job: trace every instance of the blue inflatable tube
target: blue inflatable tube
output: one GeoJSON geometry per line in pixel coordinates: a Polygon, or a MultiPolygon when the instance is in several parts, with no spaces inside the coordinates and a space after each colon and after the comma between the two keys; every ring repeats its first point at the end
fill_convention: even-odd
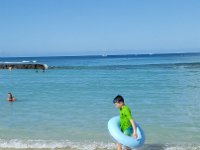
{"type": "Polygon", "coordinates": [[[137,135],[138,135],[137,139],[132,138],[134,137],[128,136],[124,134],[123,133],[120,128],[120,121],[119,116],[116,116],[112,118],[108,121],[108,129],[112,137],[119,143],[127,147],[132,148],[137,148],[143,145],[145,141],[145,136],[143,131],[137,123],[135,123],[136,125],[137,131],[137,135]]]}

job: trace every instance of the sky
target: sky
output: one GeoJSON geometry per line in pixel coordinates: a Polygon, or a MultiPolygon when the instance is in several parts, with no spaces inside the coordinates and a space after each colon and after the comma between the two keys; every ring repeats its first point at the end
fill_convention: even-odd
{"type": "Polygon", "coordinates": [[[0,56],[53,56],[74,55],[129,54],[151,53],[192,52],[200,52],[200,0],[0,0],[0,56]]]}

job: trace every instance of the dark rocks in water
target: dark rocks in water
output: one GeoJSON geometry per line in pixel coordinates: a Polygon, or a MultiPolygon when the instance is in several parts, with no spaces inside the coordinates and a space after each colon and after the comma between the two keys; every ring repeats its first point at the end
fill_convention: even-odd
{"type": "Polygon", "coordinates": [[[0,64],[0,69],[39,69],[46,70],[47,69],[47,65],[43,64],[0,64]]]}

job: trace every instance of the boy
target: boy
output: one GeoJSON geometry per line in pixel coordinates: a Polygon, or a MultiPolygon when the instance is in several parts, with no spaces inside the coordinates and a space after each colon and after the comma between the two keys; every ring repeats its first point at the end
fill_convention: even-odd
{"type": "MultiPolygon", "coordinates": [[[[122,132],[126,135],[131,136],[131,134],[133,138],[137,138],[136,126],[134,121],[131,115],[131,111],[130,111],[129,107],[128,107],[125,105],[123,97],[120,95],[119,95],[114,98],[113,102],[115,106],[115,107],[119,109],[120,117],[120,127],[122,132]]],[[[122,150],[122,148],[121,144],[117,143],[117,150],[122,150]]]]}

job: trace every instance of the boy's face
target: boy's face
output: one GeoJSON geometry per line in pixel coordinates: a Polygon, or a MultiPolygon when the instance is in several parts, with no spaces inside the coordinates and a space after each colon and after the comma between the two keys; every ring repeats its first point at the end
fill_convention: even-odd
{"type": "Polygon", "coordinates": [[[119,109],[122,108],[123,104],[124,103],[120,102],[118,103],[114,103],[115,107],[119,109]]]}

